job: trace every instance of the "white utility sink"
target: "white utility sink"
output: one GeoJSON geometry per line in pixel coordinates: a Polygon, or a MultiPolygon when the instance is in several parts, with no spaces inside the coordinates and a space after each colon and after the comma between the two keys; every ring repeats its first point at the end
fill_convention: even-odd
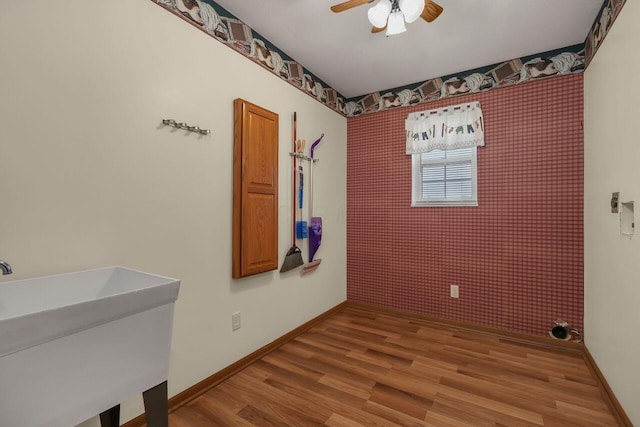
{"type": "Polygon", "coordinates": [[[0,283],[0,426],[68,426],[77,424],[114,406],[162,382],[167,380],[174,304],[178,296],[180,281],[116,266],[94,270],[0,283]]]}

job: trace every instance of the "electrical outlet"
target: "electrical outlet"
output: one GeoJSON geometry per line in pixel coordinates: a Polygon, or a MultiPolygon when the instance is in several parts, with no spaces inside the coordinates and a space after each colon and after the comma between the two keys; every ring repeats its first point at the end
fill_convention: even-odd
{"type": "Polygon", "coordinates": [[[241,328],[241,315],[240,311],[239,311],[232,314],[232,332],[241,328]]]}
{"type": "Polygon", "coordinates": [[[459,298],[459,286],[457,285],[451,285],[450,288],[450,294],[451,298],[459,298]]]}

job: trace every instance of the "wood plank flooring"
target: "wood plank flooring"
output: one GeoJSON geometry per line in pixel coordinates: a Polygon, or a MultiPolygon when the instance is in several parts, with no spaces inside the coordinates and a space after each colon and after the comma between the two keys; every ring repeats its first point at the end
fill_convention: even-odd
{"type": "Polygon", "coordinates": [[[352,308],[347,308],[304,333],[171,414],[170,425],[174,427],[201,426],[330,426],[335,427],[378,426],[618,426],[603,398],[597,383],[580,354],[514,342],[493,335],[352,308]]]}

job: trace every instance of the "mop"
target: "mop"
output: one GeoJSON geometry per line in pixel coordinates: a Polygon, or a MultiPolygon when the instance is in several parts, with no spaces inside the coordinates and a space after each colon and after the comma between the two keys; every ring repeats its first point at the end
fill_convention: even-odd
{"type": "MultiPolygon", "coordinates": [[[[304,180],[303,161],[298,166],[298,207],[300,215],[298,220],[296,224],[296,235],[297,239],[304,239],[308,238],[308,226],[307,221],[304,221],[302,212],[303,206],[304,184],[304,180]]],[[[304,155],[304,148],[306,144],[306,140],[296,140],[296,153],[300,155],[304,155]]]]}
{"type": "Polygon", "coordinates": [[[304,265],[301,275],[304,275],[316,270],[322,261],[321,259],[313,259],[321,244],[322,232],[322,218],[318,217],[313,217],[313,181],[314,159],[314,151],[316,147],[321,141],[325,134],[322,134],[319,139],[312,144],[310,151],[311,163],[310,167],[309,198],[309,262],[304,265]]]}

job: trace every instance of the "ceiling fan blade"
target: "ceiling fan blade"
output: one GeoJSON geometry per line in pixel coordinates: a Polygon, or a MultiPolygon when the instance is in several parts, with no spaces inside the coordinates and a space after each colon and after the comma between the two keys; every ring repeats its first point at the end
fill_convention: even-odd
{"type": "Polygon", "coordinates": [[[372,33],[374,34],[377,33],[384,31],[387,27],[385,26],[381,28],[379,27],[374,27],[376,26],[372,27],[371,32],[372,33]]]}
{"type": "Polygon", "coordinates": [[[331,6],[331,10],[335,13],[343,12],[343,11],[368,3],[374,0],[348,0],[348,1],[338,4],[331,6]]]}
{"type": "Polygon", "coordinates": [[[433,22],[437,18],[438,18],[443,11],[443,8],[432,0],[425,0],[425,6],[423,11],[421,15],[421,18],[428,22],[433,22]]]}

